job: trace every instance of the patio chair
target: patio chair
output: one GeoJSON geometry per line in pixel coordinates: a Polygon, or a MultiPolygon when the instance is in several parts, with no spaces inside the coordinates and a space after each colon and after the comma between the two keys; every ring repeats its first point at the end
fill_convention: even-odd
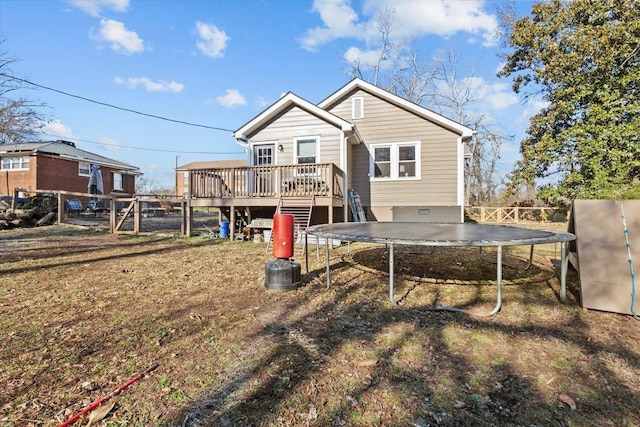
{"type": "Polygon", "coordinates": [[[71,214],[72,214],[74,213],[78,215],[84,211],[84,208],[81,201],[77,199],[65,199],[67,211],[71,214]]]}

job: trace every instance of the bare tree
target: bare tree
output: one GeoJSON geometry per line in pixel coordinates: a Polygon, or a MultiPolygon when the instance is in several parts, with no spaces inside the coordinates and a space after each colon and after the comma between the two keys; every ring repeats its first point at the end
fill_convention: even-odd
{"type": "Polygon", "coordinates": [[[397,28],[395,25],[396,20],[395,15],[395,10],[387,7],[384,12],[378,15],[378,23],[377,28],[380,34],[380,39],[378,43],[378,47],[379,53],[373,63],[362,62],[361,58],[347,58],[343,55],[343,59],[347,62],[349,66],[347,73],[353,77],[358,77],[367,80],[363,73],[365,69],[373,69],[373,75],[371,79],[374,85],[378,85],[379,80],[383,63],[389,60],[389,56],[398,50],[398,46],[392,41],[392,35],[397,28]]]}
{"type": "MultiPolygon", "coordinates": [[[[25,85],[21,79],[16,79],[11,69],[11,65],[18,61],[16,58],[11,56],[0,48],[0,143],[13,143],[34,140],[37,136],[40,130],[46,125],[47,121],[45,117],[38,109],[46,105],[43,103],[19,96],[13,97],[20,89],[24,89],[25,85]]],[[[1,44],[5,40],[0,40],[1,44]]]]}
{"type": "Polygon", "coordinates": [[[430,107],[439,113],[472,128],[475,132],[474,136],[467,144],[468,160],[465,175],[466,204],[477,205],[494,201],[496,194],[496,189],[501,183],[496,179],[497,165],[500,158],[500,151],[504,142],[511,140],[512,136],[505,135],[491,123],[491,117],[485,112],[479,109],[481,101],[475,86],[473,70],[467,67],[461,67],[458,61],[458,57],[454,52],[450,51],[439,56],[435,61],[437,70],[432,76],[432,86],[428,96],[424,100],[430,107]],[[468,75],[463,77],[458,74],[460,69],[467,70],[468,75]]]}

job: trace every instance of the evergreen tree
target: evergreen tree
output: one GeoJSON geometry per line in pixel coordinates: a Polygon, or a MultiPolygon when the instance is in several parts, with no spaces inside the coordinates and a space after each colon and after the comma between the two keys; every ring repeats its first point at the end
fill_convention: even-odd
{"type": "Polygon", "coordinates": [[[640,196],[640,50],[640,2],[633,0],[552,0],[539,2],[533,6],[531,16],[516,20],[508,31],[508,45],[513,49],[499,75],[513,77],[513,89],[527,100],[541,96],[547,105],[531,119],[526,138],[521,143],[521,157],[509,178],[511,193],[540,179],[545,181],[538,196],[549,201],[578,198],[620,198],[640,196]]]}

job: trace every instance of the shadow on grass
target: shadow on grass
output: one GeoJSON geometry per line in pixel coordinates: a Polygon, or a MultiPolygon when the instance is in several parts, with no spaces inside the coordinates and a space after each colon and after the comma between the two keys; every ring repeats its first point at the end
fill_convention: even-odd
{"type": "MultiPolygon", "coordinates": [[[[553,325],[535,316],[544,310],[522,314],[522,322],[506,322],[498,316],[490,318],[475,318],[459,313],[429,311],[429,305],[393,307],[381,297],[380,288],[385,285],[385,277],[360,271],[352,276],[346,262],[338,262],[332,272],[332,288],[310,284],[281,311],[266,319],[260,329],[246,339],[251,347],[240,350],[240,360],[219,384],[208,389],[172,416],[168,424],[172,426],[216,426],[315,425],[322,426],[367,425],[448,426],[471,425],[637,425],[640,421],[638,391],[609,364],[600,362],[602,358],[624,360],[633,371],[640,369],[640,356],[636,350],[623,345],[606,345],[590,335],[589,327],[575,307],[564,307],[544,296],[547,290],[534,286],[523,286],[521,301],[541,304],[545,310],[574,311],[564,323],[553,325]],[[552,355],[526,353],[531,350],[518,345],[525,339],[535,343],[534,350],[547,349],[552,355]],[[552,360],[540,364],[541,370],[536,377],[527,368],[528,359],[537,363],[546,356],[552,360]],[[571,410],[558,395],[579,396],[577,410],[571,410]],[[311,311],[302,309],[318,298],[326,299],[311,311]],[[563,360],[564,355],[576,355],[581,361],[563,360]],[[561,378],[562,383],[554,384],[554,378],[561,378]],[[603,391],[603,384],[614,385],[603,391]],[[327,291],[332,298],[326,301],[327,291]]],[[[478,286],[466,305],[483,300],[478,286]]],[[[311,273],[321,275],[324,269],[318,268],[311,273]]]]}
{"type": "Polygon", "coordinates": [[[15,250],[3,259],[3,264],[25,262],[30,265],[23,267],[7,267],[0,268],[0,273],[7,274],[13,274],[34,271],[42,271],[63,266],[83,265],[92,263],[124,258],[164,253],[169,254],[174,251],[184,249],[185,246],[212,246],[225,243],[217,239],[200,239],[188,244],[178,245],[168,245],[177,241],[174,237],[150,236],[136,236],[126,238],[118,243],[111,243],[103,247],[74,245],[73,243],[54,246],[42,246],[35,248],[15,250]],[[116,255],[103,255],[99,252],[104,249],[122,250],[116,255]],[[75,260],[72,258],[79,255],[85,255],[75,260]],[[95,256],[86,255],[90,253],[95,253],[95,256]],[[34,263],[43,260],[47,261],[34,263]]]}

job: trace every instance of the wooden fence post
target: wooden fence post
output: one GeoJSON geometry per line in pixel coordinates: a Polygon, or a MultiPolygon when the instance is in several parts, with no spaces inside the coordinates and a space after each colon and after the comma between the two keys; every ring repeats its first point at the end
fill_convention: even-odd
{"type": "Polygon", "coordinates": [[[57,195],[58,208],[57,210],[58,220],[58,224],[60,224],[64,223],[64,204],[65,200],[61,192],[60,194],[60,191],[57,195]]]}

